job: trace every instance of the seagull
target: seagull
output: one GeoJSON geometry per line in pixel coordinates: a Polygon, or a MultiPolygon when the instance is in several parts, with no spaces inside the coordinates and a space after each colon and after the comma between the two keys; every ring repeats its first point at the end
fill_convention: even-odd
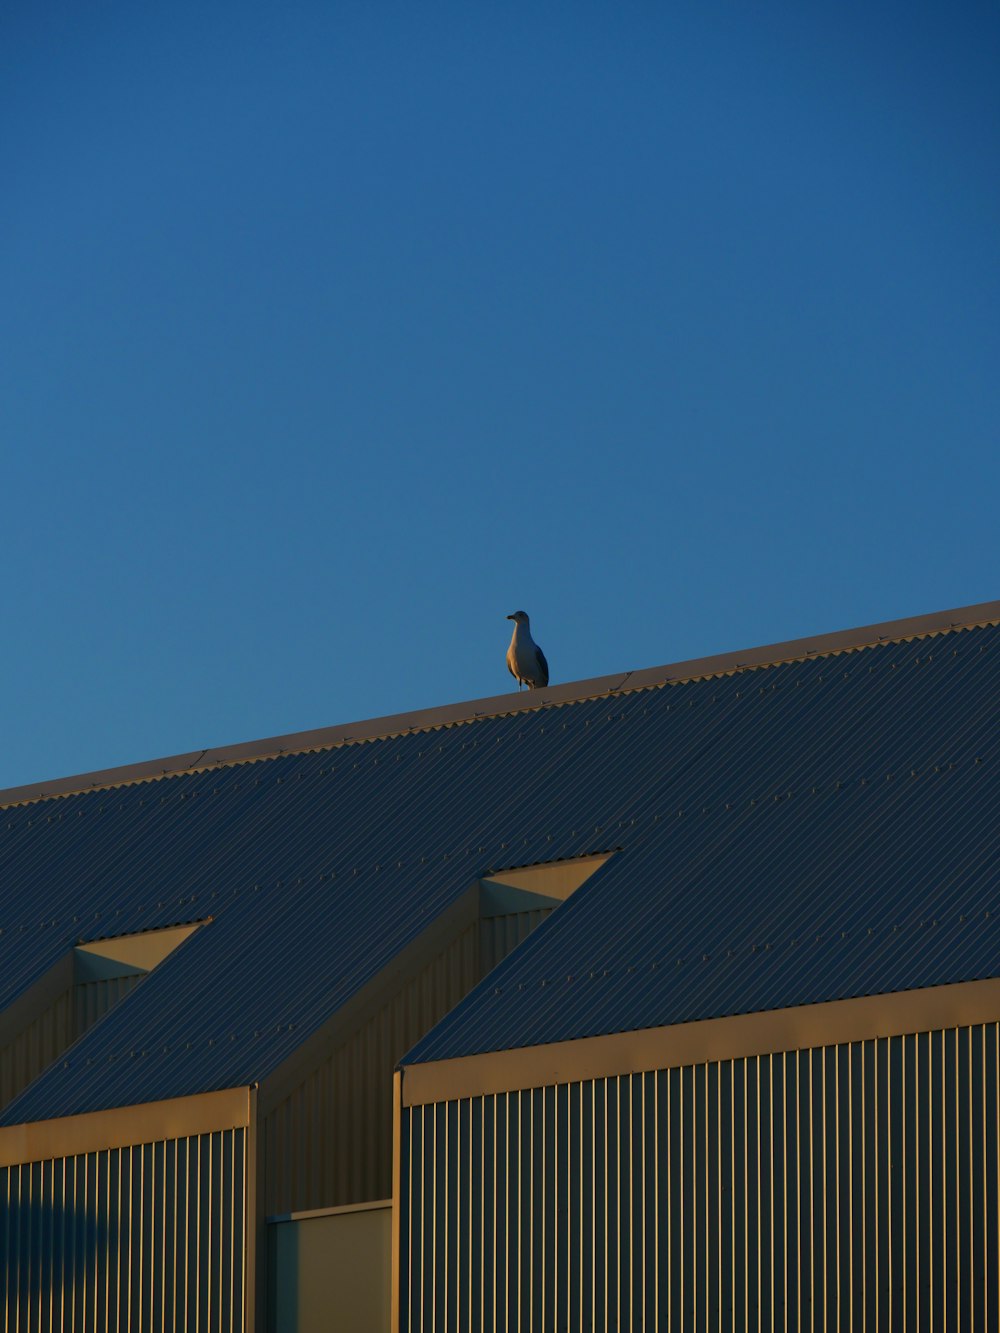
{"type": "Polygon", "coordinates": [[[526,612],[519,610],[505,618],[515,622],[512,638],[507,652],[506,661],[508,669],[517,681],[519,689],[526,683],[529,689],[543,688],[549,684],[549,668],[542,649],[532,640],[529,625],[529,618],[526,612]]]}

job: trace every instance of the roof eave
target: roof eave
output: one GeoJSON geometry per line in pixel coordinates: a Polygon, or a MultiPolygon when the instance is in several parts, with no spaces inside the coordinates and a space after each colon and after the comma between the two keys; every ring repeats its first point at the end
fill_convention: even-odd
{"type": "Polygon", "coordinates": [[[703,1063],[730,1060],[996,1022],[1000,1016],[1000,978],[988,977],[970,981],[822,1001],[610,1033],[414,1063],[401,1062],[403,1107],[530,1089],[557,1083],[572,1083],[703,1063]]]}

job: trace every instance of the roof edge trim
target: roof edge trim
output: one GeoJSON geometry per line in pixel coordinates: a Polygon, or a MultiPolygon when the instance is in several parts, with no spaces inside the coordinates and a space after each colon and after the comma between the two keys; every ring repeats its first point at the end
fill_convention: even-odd
{"type": "Polygon", "coordinates": [[[404,1107],[655,1070],[976,1024],[1000,1020],[1000,977],[980,980],[768,1010],[441,1060],[402,1066],[402,1099],[404,1107]]]}
{"type": "Polygon", "coordinates": [[[1000,623],[1000,600],[747,649],[557,685],[541,690],[506,694],[219,747],[203,749],[158,759],[0,790],[0,808],[172,776],[456,725],[485,718],[535,711],[541,708],[776,665],[782,663],[855,650],[880,644],[991,624],[1000,623]]]}
{"type": "Polygon", "coordinates": [[[0,1128],[0,1167],[74,1156],[92,1152],[186,1137],[233,1128],[246,1128],[250,1122],[250,1088],[245,1086],[183,1097],[103,1110],[0,1128]]]}

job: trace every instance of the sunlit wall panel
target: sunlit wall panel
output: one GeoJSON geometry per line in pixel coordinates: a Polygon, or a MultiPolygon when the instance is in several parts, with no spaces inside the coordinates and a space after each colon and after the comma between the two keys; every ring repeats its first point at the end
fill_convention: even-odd
{"type": "Polygon", "coordinates": [[[404,1109],[402,1123],[400,1259],[401,1330],[850,1328],[990,1330],[1000,1326],[998,1263],[999,1025],[989,1024],[497,1094],[404,1109]]]}
{"type": "Polygon", "coordinates": [[[246,1130],[236,1129],[0,1168],[0,1327],[8,1331],[62,1329],[88,1333],[134,1330],[242,1331],[246,1307],[246,1130]]]}

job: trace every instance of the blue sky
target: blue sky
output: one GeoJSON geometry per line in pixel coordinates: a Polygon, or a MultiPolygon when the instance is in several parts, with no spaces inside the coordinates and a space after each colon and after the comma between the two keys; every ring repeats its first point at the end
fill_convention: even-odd
{"type": "Polygon", "coordinates": [[[5,557],[0,786],[505,691],[506,612],[527,608],[557,682],[998,598],[1000,12],[995,5],[737,3],[244,3],[12,5],[0,20],[0,529],[5,557]]]}

